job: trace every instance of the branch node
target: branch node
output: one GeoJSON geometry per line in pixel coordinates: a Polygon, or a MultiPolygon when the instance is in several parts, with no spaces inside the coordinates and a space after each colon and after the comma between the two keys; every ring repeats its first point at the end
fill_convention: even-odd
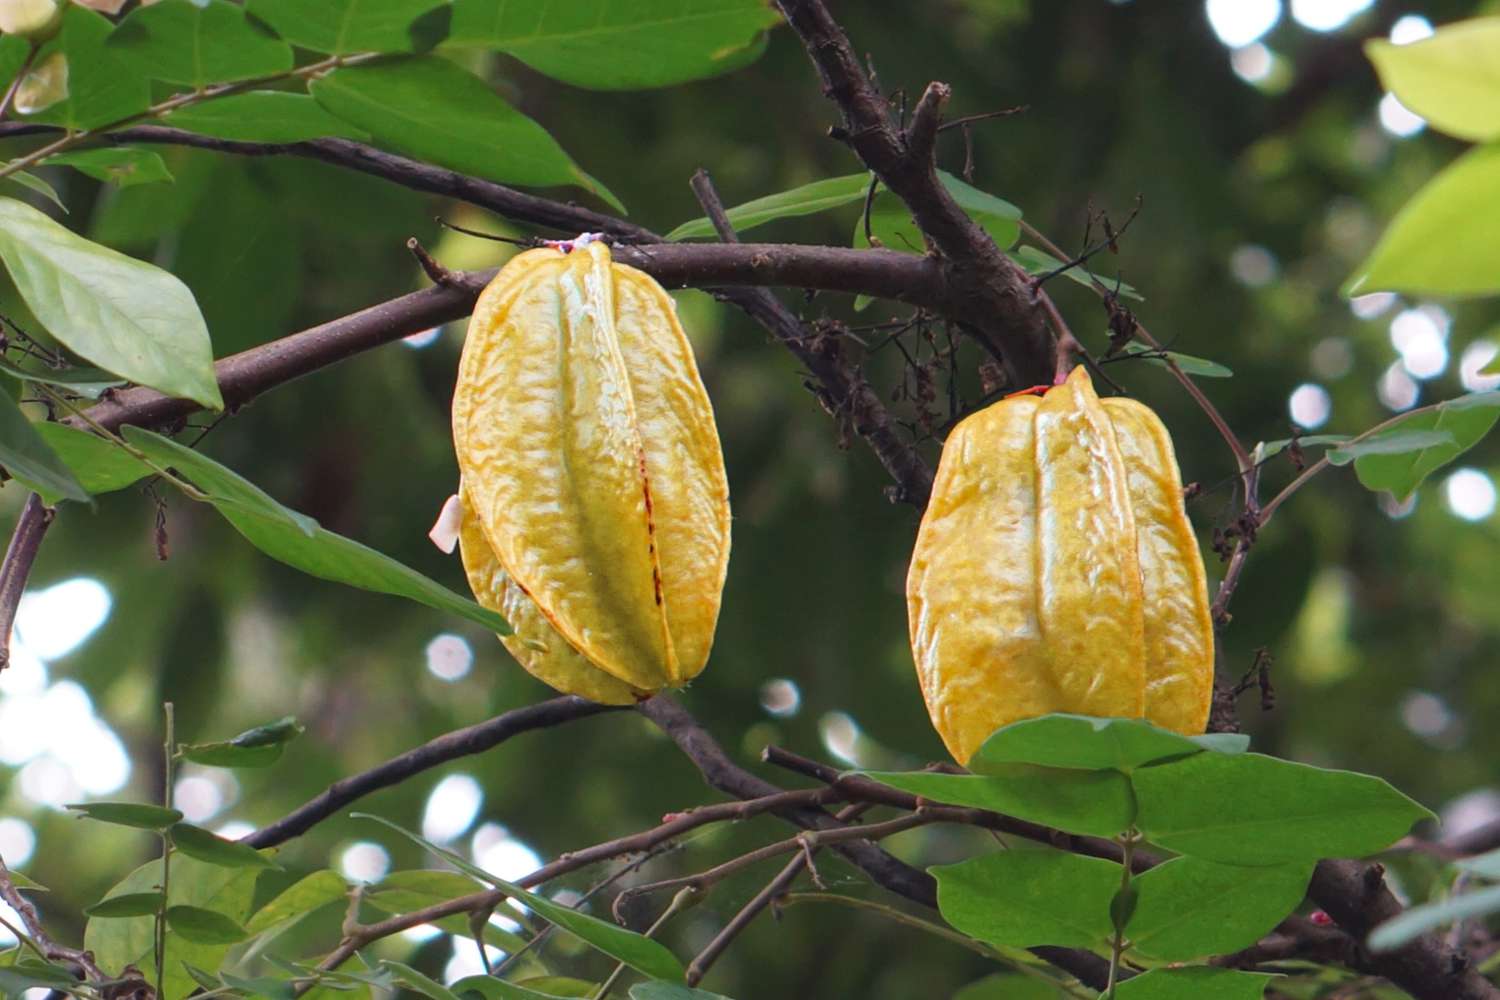
{"type": "Polygon", "coordinates": [[[414,236],[406,240],[406,246],[416,259],[429,279],[435,286],[446,288],[459,286],[464,284],[459,276],[438,262],[421,244],[414,236]]]}

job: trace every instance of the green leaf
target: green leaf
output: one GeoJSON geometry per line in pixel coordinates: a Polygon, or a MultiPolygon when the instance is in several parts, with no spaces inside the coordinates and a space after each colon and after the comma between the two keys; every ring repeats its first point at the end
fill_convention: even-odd
{"type": "Polygon", "coordinates": [[[197,89],[215,83],[239,81],[274,75],[293,68],[292,49],[230,0],[164,0],[153,5],[137,7],[118,25],[106,45],[135,70],[154,79],[197,89]]]}
{"type": "MultiPolygon", "coordinates": [[[[1279,454],[1290,446],[1293,440],[1289,438],[1257,443],[1252,456],[1256,462],[1263,462],[1279,454]]],[[[1349,435],[1317,435],[1299,436],[1296,440],[1301,447],[1315,447],[1341,444],[1349,440],[1349,435]]]]}
{"type": "Polygon", "coordinates": [[[85,817],[109,824],[156,831],[165,830],[183,819],[183,815],[177,810],[144,803],[100,801],[68,804],[66,808],[80,813],[85,817]]]}
{"type": "Polygon", "coordinates": [[[171,827],[170,832],[174,846],[183,853],[205,863],[226,867],[279,868],[269,857],[249,845],[225,839],[195,825],[178,823],[171,827]]]}
{"type": "MultiPolygon", "coordinates": [[[[151,474],[152,470],[119,446],[92,433],[54,422],[33,424],[43,439],[74,474],[85,490],[95,495],[125,488],[151,474]]],[[[32,489],[37,489],[39,484],[25,477],[17,477],[32,489]]]]}
{"type": "Polygon", "coordinates": [[[194,944],[215,945],[230,945],[245,939],[248,935],[241,925],[227,916],[214,910],[188,905],[175,905],[167,907],[166,916],[168,926],[185,940],[194,944]]]}
{"type": "Polygon", "coordinates": [[[274,722],[254,728],[225,741],[186,745],[179,748],[182,756],[196,763],[220,767],[264,767],[279,759],[287,744],[303,732],[304,728],[294,717],[288,716],[274,722]]]}
{"type": "Polygon", "coordinates": [[[113,146],[54,154],[42,162],[46,165],[63,165],[70,166],[91,177],[123,188],[145,183],[170,182],[173,178],[161,156],[156,152],[128,146],[113,146]]]}
{"type": "Polygon", "coordinates": [[[1432,445],[1418,450],[1395,455],[1369,454],[1356,459],[1355,470],[1361,483],[1371,490],[1385,490],[1403,499],[1411,495],[1432,472],[1449,463],[1473,446],[1491,430],[1500,414],[1500,390],[1464,396],[1415,411],[1393,426],[1391,432],[1441,432],[1451,435],[1453,443],[1432,445]]]}
{"type": "Polygon", "coordinates": [[[248,0],[248,13],[270,25],[281,37],[295,45],[319,52],[339,55],[368,51],[387,53],[425,51],[442,40],[448,33],[452,10],[447,0],[317,0],[316,4],[302,0],[248,0]]]}
{"type": "Polygon", "coordinates": [[[503,635],[511,631],[503,618],[371,548],[320,527],[316,521],[280,505],[254,485],[215,461],[159,435],[133,427],[124,427],[124,438],[160,465],[174,467],[196,485],[237,531],[265,554],[313,576],[367,590],[402,597],[464,618],[503,635]]]}
{"type": "Polygon", "coordinates": [[[68,97],[35,113],[21,115],[27,121],[57,125],[73,130],[91,129],[118,121],[145,110],[150,104],[149,82],[146,77],[127,64],[105,43],[114,26],[108,18],[77,5],[68,4],[60,33],[40,51],[35,65],[42,65],[56,52],[66,57],[68,97]]]}
{"type": "Polygon", "coordinates": [[[9,873],[12,883],[16,888],[20,890],[44,892],[50,891],[47,887],[37,882],[23,873],[12,869],[9,873]]]}
{"type": "Polygon", "coordinates": [[[1363,456],[1372,455],[1406,455],[1428,449],[1454,445],[1455,439],[1451,433],[1446,431],[1397,429],[1364,439],[1347,443],[1328,451],[1325,456],[1332,466],[1344,466],[1363,456]]]}
{"type": "Polygon", "coordinates": [[[1108,837],[1124,831],[1132,823],[1134,806],[1127,777],[1116,771],[1077,771],[1019,765],[993,764],[984,775],[958,775],[927,772],[857,772],[876,781],[939,802],[988,809],[1074,833],[1108,837]]]}
{"type": "Polygon", "coordinates": [[[679,960],[659,942],[553,901],[479,869],[462,858],[383,818],[363,813],[353,813],[352,817],[371,819],[399,833],[461,869],[504,891],[542,917],[597,949],[649,977],[677,981],[684,979],[685,972],[679,960]]]}
{"type": "Polygon", "coordinates": [[[1113,935],[1108,908],[1121,880],[1121,866],[1107,860],[1045,850],[1018,849],[986,855],[951,865],[930,868],[938,882],[938,908],[948,923],[969,936],[996,946],[1029,947],[1043,945],[1103,948],[1113,935]]]}
{"type": "Polygon", "coordinates": [[[263,997],[269,1000],[292,1000],[297,994],[291,982],[270,977],[242,977],[224,971],[220,977],[224,983],[251,996],[263,997]]]}
{"type": "MultiPolygon", "coordinates": [[[[172,858],[169,903],[216,911],[232,922],[242,922],[248,914],[259,869],[231,869],[206,864],[178,854],[172,858]]],[[[154,981],[155,919],[151,915],[126,919],[90,919],[85,931],[84,946],[93,953],[103,969],[120,969],[132,964],[143,970],[148,981],[154,981]]],[[[163,1000],[179,1000],[200,987],[184,967],[184,963],[203,969],[218,969],[229,946],[222,944],[194,943],[169,926],[163,1000]]],[[[158,890],[162,880],[162,867],[159,859],[140,866],[111,890],[109,896],[158,890]]]]}
{"type": "MultiPolygon", "coordinates": [[[[726,210],[726,214],[736,231],[740,233],[775,219],[809,215],[863,200],[871,181],[870,173],[861,173],[820,180],[785,191],[755,199],[726,210]]],[[[666,239],[671,241],[717,236],[712,224],[705,216],[682,224],[667,234],[666,239]]]]}
{"type": "Polygon", "coordinates": [[[491,976],[477,975],[461,979],[453,983],[450,988],[453,993],[462,998],[469,994],[476,994],[485,1000],[555,1000],[558,994],[541,992],[491,976]]]}
{"type": "Polygon", "coordinates": [[[1500,880],[1500,848],[1474,857],[1453,862],[1455,868],[1486,879],[1500,880]]]}
{"type": "Polygon", "coordinates": [[[84,913],[92,918],[122,918],[156,914],[160,910],[165,897],[159,890],[154,892],[128,893],[109,897],[84,909],[84,913]]]}
{"type": "Polygon", "coordinates": [[[1302,902],[1312,871],[1312,862],[1255,868],[1217,864],[1188,857],[1169,860],[1146,871],[1132,882],[1140,894],[1126,933],[1136,951],[1150,958],[1168,961],[1186,961],[1203,956],[1229,953],[1252,945],[1302,902]]]}
{"type": "Polygon", "coordinates": [[[1150,841],[1175,852],[1225,864],[1270,865],[1329,857],[1357,857],[1379,852],[1409,832],[1413,824],[1434,814],[1376,777],[1345,771],[1327,770],[1256,754],[1227,755],[1206,753],[1136,770],[1132,778],[1139,809],[1138,824],[1150,841]]]}
{"type": "Polygon", "coordinates": [[[1500,76],[1494,72],[1496,52],[1500,50],[1500,17],[1481,17],[1441,27],[1429,38],[1400,46],[1380,38],[1365,42],[1365,52],[1375,66],[1384,88],[1395,93],[1401,103],[1447,134],[1469,141],[1483,142],[1500,136],[1500,119],[1494,112],[1500,104],[1500,76]]]}
{"type": "Polygon", "coordinates": [[[278,91],[252,91],[229,95],[174,111],[162,119],[166,125],[222,139],[277,144],[298,142],[327,137],[338,137],[360,140],[369,138],[367,133],[346,123],[328,112],[310,95],[278,91]]]}
{"type": "MultiPolygon", "coordinates": [[[[369,905],[392,914],[406,914],[434,905],[483,891],[485,887],[471,877],[458,872],[416,870],[393,873],[378,885],[370,888],[364,898],[369,905]]],[[[526,944],[519,936],[487,922],[482,930],[486,942],[509,953],[514,953],[526,944]]],[[[474,938],[474,929],[467,915],[457,914],[432,923],[450,934],[474,938]]]]}
{"type": "Polygon", "coordinates": [[[1116,1000],[1261,1000],[1272,975],[1198,966],[1175,969],[1156,969],[1123,981],[1117,987],[1116,1000]]]}
{"type": "Polygon", "coordinates": [[[50,333],[73,352],[111,372],[170,395],[186,397],[214,410],[222,408],[208,332],[191,292],[180,280],[163,270],[77,236],[32,207],[14,199],[0,197],[0,254],[24,301],[50,333]]]}
{"type": "Polygon", "coordinates": [[[1231,736],[1229,740],[1182,736],[1139,719],[1101,718],[1063,713],[1056,713],[1012,723],[994,732],[976,752],[969,766],[974,772],[985,773],[994,765],[1032,764],[1053,767],[1092,770],[1112,769],[1125,772],[1152,761],[1198,753],[1208,747],[1224,752],[1242,752],[1248,745],[1248,737],[1236,734],[1215,734],[1231,736]]]}
{"type": "Polygon", "coordinates": [[[32,988],[67,990],[78,985],[78,981],[64,969],[50,964],[32,961],[22,961],[8,967],[0,967],[0,994],[9,997],[23,997],[32,988]]]}
{"type": "Polygon", "coordinates": [[[54,187],[46,181],[27,171],[18,171],[7,176],[6,180],[39,194],[46,198],[66,214],[69,211],[54,187]]]}
{"type": "Polygon", "coordinates": [[[1474,208],[1500,202],[1500,143],[1492,143],[1466,153],[1425,184],[1399,211],[1365,261],[1346,284],[1345,295],[1352,296],[1382,290],[1409,293],[1461,296],[1487,294],[1500,290],[1500,244],[1494,240],[1491,214],[1474,208]]]}
{"type": "Polygon", "coordinates": [[[748,64],[764,50],[766,31],[780,19],[773,8],[761,0],[697,0],[689,5],[676,0],[633,0],[625,4],[603,0],[571,0],[565,4],[516,3],[505,0],[455,0],[450,43],[501,50],[544,74],[580,87],[608,90],[662,87],[728,72],[748,64]]]}
{"type": "Polygon", "coordinates": [[[628,995],[631,1000],[730,1000],[720,994],[712,993],[678,984],[658,981],[652,981],[636,984],[630,988],[628,995]]]}
{"type": "Polygon", "coordinates": [[[1491,886],[1480,890],[1453,896],[1444,900],[1412,907],[1378,926],[1372,931],[1367,942],[1370,949],[1377,952],[1397,948],[1428,932],[1455,921],[1486,916],[1500,911],[1500,886],[1491,886]]]}
{"type": "Polygon", "coordinates": [[[591,191],[622,212],[623,208],[610,192],[579,168],[545,128],[512,107],[477,76],[438,57],[411,57],[372,65],[346,67],[311,83],[308,89],[326,110],[372,135],[380,145],[444,167],[499,182],[532,186],[575,185],[591,191]]]}
{"type": "Polygon", "coordinates": [[[380,965],[391,972],[398,983],[433,1000],[461,1000],[456,993],[439,983],[405,964],[385,959],[380,965]]]}
{"type": "Polygon", "coordinates": [[[515,984],[554,996],[568,998],[587,998],[596,996],[599,984],[571,977],[552,975],[540,975],[518,979],[515,984]]]}
{"type": "Polygon", "coordinates": [[[50,368],[32,369],[17,365],[0,356],[0,372],[22,380],[41,383],[61,388],[74,395],[97,400],[109,389],[124,386],[125,382],[98,368],[72,367],[55,370],[50,368]]]}
{"type": "MultiPolygon", "coordinates": [[[[1010,258],[1032,276],[1038,276],[1056,271],[1061,267],[1063,262],[1036,247],[1024,245],[1007,252],[1010,258]]],[[[1103,276],[1097,276],[1098,281],[1121,298],[1144,300],[1142,296],[1132,285],[1103,276]]],[[[1061,272],[1061,276],[1093,290],[1095,277],[1085,266],[1080,265],[1061,272]]]]}
{"type": "MultiPolygon", "coordinates": [[[[991,237],[1002,251],[1008,248],[1019,238],[1020,209],[1010,203],[973,187],[960,179],[943,171],[938,171],[939,179],[958,203],[991,237]]],[[[916,253],[925,252],[925,243],[904,203],[890,192],[883,191],[875,197],[870,216],[871,234],[887,249],[916,253]]],[[[866,239],[864,222],[862,218],[856,221],[853,245],[858,248],[868,247],[872,244],[866,239]]]]}
{"type": "Polygon", "coordinates": [[[1207,359],[1172,351],[1158,351],[1137,343],[1128,343],[1120,353],[1127,357],[1140,357],[1148,363],[1162,367],[1168,367],[1168,359],[1176,364],[1184,373],[1198,377],[1219,378],[1228,378],[1233,376],[1233,371],[1225,366],[1207,359]]]}
{"type": "Polygon", "coordinates": [[[89,501],[89,494],[60,456],[56,454],[39,432],[39,424],[31,422],[8,392],[0,391],[0,462],[11,475],[39,493],[48,504],[55,504],[62,499],[89,501]]]}
{"type": "Polygon", "coordinates": [[[344,899],[349,887],[342,876],[332,870],[321,870],[308,875],[287,888],[257,911],[244,926],[248,934],[254,936],[285,926],[322,907],[344,899]]]}

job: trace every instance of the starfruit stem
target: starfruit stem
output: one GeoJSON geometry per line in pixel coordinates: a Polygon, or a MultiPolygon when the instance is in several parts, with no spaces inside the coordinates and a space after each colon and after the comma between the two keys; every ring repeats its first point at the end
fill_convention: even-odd
{"type": "MultiPolygon", "coordinates": [[[[1111,943],[1111,954],[1106,987],[1105,1000],[1116,1000],[1119,970],[1121,966],[1123,953],[1126,947],[1125,926],[1126,920],[1114,918],[1115,928],[1111,943]]],[[[1116,896],[1124,894],[1129,890],[1131,883],[1135,846],[1140,836],[1133,827],[1115,838],[1122,851],[1121,863],[1122,867],[1121,882],[1116,896]]]]}

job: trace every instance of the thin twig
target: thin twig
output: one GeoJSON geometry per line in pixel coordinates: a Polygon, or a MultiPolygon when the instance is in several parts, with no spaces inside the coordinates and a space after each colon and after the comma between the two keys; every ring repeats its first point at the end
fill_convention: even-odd
{"type": "Polygon", "coordinates": [[[83,973],[86,980],[93,982],[102,982],[109,978],[100,969],[89,952],[61,945],[54,941],[47,932],[35,907],[15,886],[8,868],[0,858],[0,898],[17,913],[25,927],[27,934],[47,959],[69,963],[78,967],[83,973]]]}
{"type": "Polygon", "coordinates": [[[372,792],[399,783],[416,774],[463,756],[481,753],[520,733],[549,727],[619,709],[613,706],[600,705],[575,696],[564,696],[509,711],[486,721],[442,735],[364,772],[341,779],[291,813],[243,838],[242,842],[257,848],[274,846],[298,836],[351,803],[372,792]]]}
{"type": "MultiPolygon", "coordinates": [[[[793,857],[776,876],[754,897],[746,903],[688,965],[685,980],[689,986],[696,986],[721,954],[770,902],[785,891],[810,862],[810,853],[800,853],[793,857]]],[[[840,823],[850,823],[869,806],[861,804],[846,807],[833,818],[840,823]]],[[[837,831],[829,831],[830,836],[837,831]]]]}

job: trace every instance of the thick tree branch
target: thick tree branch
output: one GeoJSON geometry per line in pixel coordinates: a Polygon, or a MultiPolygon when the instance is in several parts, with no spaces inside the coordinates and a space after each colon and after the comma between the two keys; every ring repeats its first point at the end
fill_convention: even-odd
{"type": "Polygon", "coordinates": [[[906,203],[917,225],[941,257],[944,272],[953,292],[954,309],[950,314],[1001,351],[1010,378],[1015,385],[1049,384],[1055,356],[1045,316],[1035,299],[1029,277],[1011,262],[982,229],[959,207],[937,176],[932,149],[943,106],[950,94],[947,84],[931,83],[918,103],[911,126],[903,131],[891,121],[889,104],[865,76],[848,38],[820,0],[776,0],[789,24],[802,40],[822,80],[824,91],[841,110],[845,125],[837,133],[890,190],[906,203]]]}
{"type": "Polygon", "coordinates": [[[8,667],[10,656],[10,640],[19,604],[42,541],[55,515],[54,509],[46,506],[39,495],[32,493],[24,504],[3,560],[0,564],[0,671],[8,667]]]}
{"type": "Polygon", "coordinates": [[[281,819],[243,838],[243,842],[258,848],[274,846],[300,835],[319,822],[367,794],[399,783],[416,774],[460,757],[483,752],[519,733],[548,727],[618,709],[573,696],[564,696],[509,711],[484,722],[445,734],[361,773],[342,779],[311,800],[281,819]]]}
{"type": "MultiPolygon", "coordinates": [[[[777,284],[874,294],[939,310],[944,297],[942,275],[931,261],[896,252],[771,244],[665,244],[617,248],[615,259],[649,273],[668,288],[777,284]]],[[[466,315],[494,271],[454,272],[454,284],[417,291],[221,360],[214,367],[227,408],[238,408],[270,389],[364,351],[466,315]]],[[[89,410],[89,417],[110,430],[125,424],[157,426],[176,421],[200,409],[196,403],[141,387],[115,393],[89,410]]]]}
{"type": "MultiPolygon", "coordinates": [[[[1500,1000],[1500,990],[1483,976],[1462,951],[1449,946],[1437,936],[1429,933],[1393,951],[1370,954],[1361,947],[1359,970],[1382,976],[1420,1000],[1500,1000]]],[[[1385,884],[1383,866],[1348,860],[1324,860],[1317,865],[1309,887],[1309,896],[1343,928],[1361,942],[1376,925],[1399,914],[1403,908],[1385,884]]]]}

